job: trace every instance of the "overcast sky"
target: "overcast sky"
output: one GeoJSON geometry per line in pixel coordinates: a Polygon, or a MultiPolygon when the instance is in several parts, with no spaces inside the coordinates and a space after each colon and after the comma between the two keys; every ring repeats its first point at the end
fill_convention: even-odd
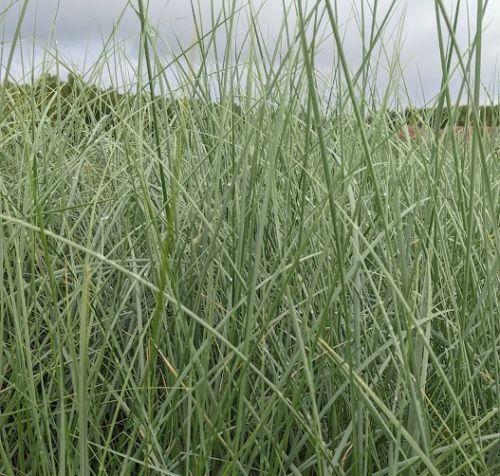
{"type": "MultiPolygon", "coordinates": [[[[126,39],[127,54],[132,62],[137,58],[139,21],[132,7],[124,0],[31,0],[22,28],[24,57],[30,57],[29,48],[32,40],[41,45],[46,43],[51,37],[57,40],[60,51],[77,69],[94,62],[102,49],[103,39],[107,37],[119,19],[117,38],[126,39]]],[[[391,43],[397,36],[398,29],[402,31],[403,41],[399,63],[404,66],[405,76],[410,94],[418,102],[423,94],[428,100],[438,91],[440,80],[439,53],[438,49],[434,6],[436,0],[396,0],[397,6],[386,34],[385,45],[391,50],[391,43]]],[[[189,0],[149,0],[149,18],[157,28],[166,45],[176,51],[177,41],[186,46],[193,41],[195,28],[189,0]]],[[[490,0],[484,22],[483,57],[483,82],[493,92],[495,85],[497,62],[500,56],[500,0],[490,0]]],[[[353,67],[359,62],[360,54],[358,21],[360,3],[369,8],[375,0],[342,0],[338,2],[347,57],[353,67]]],[[[2,62],[5,66],[9,43],[14,33],[22,1],[17,0],[0,0],[0,27],[3,31],[4,42],[2,62]]],[[[267,0],[262,7],[258,20],[263,32],[272,42],[283,20],[283,0],[267,0]]],[[[464,49],[468,41],[468,24],[473,26],[476,0],[471,0],[468,12],[463,6],[459,28],[459,38],[464,49]]],[[[210,22],[210,3],[216,12],[225,0],[199,0],[198,5],[200,18],[207,26],[210,22]]],[[[318,57],[318,68],[327,71],[334,50],[333,43],[326,42],[318,57]]],[[[22,75],[22,62],[20,54],[16,54],[12,70],[13,74],[18,77],[22,75]]],[[[392,0],[379,0],[379,20],[392,0]]],[[[243,20],[237,30],[236,36],[242,38],[246,28],[243,20]]],[[[448,0],[444,2],[452,12],[458,0],[448,0]]],[[[247,0],[257,9],[263,0],[247,0]]],[[[292,25],[295,21],[295,16],[292,11],[287,18],[292,25]]],[[[284,0],[286,5],[294,4],[291,0],[284,0]]],[[[35,61],[40,61],[40,54],[38,50],[35,61]]],[[[132,0],[131,4],[137,7],[137,0],[132,0]]]]}

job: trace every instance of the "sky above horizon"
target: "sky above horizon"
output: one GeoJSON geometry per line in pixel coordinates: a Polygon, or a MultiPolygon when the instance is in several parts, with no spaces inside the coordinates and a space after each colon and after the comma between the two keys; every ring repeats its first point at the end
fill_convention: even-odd
{"type": "MultiPolygon", "coordinates": [[[[68,62],[74,67],[82,70],[98,58],[104,42],[117,22],[116,37],[123,40],[131,64],[137,59],[139,22],[133,7],[137,7],[137,0],[30,0],[21,31],[23,51],[16,53],[12,67],[13,77],[23,77],[23,64],[26,69],[27,58],[35,55],[35,63],[40,62],[43,54],[40,48],[32,49],[33,42],[40,46],[50,41],[55,44],[68,62]]],[[[399,44],[399,63],[403,69],[409,96],[416,102],[432,98],[439,90],[441,75],[435,12],[435,0],[396,0],[396,6],[387,29],[384,44],[388,48],[387,57],[393,58],[399,44]]],[[[149,0],[148,11],[150,20],[161,36],[166,57],[191,44],[194,40],[195,28],[190,0],[149,0]]],[[[497,66],[500,55],[500,1],[490,0],[487,4],[483,27],[482,79],[485,86],[496,96],[497,66]]],[[[359,25],[360,5],[364,5],[368,20],[374,0],[337,1],[347,60],[355,68],[361,57],[359,25]]],[[[284,19],[283,4],[293,6],[293,2],[280,0],[239,0],[240,4],[251,2],[255,12],[260,9],[258,19],[264,36],[271,42],[275,39],[284,19]]],[[[4,67],[16,26],[22,0],[0,0],[0,28],[3,39],[2,67],[4,67]]],[[[464,51],[475,28],[475,0],[467,7],[463,0],[458,29],[458,38],[464,51]]],[[[223,3],[228,4],[230,0],[202,0],[195,5],[197,17],[206,25],[210,23],[211,9],[217,14],[223,3]]],[[[319,70],[327,72],[333,60],[334,44],[328,39],[318,53],[317,64],[319,70]]],[[[378,21],[383,17],[392,0],[379,0],[378,21]]],[[[236,27],[235,38],[243,38],[247,29],[244,18],[236,27]]],[[[453,11],[459,0],[443,0],[449,11],[453,11]]],[[[291,26],[297,21],[293,7],[286,17],[291,26]]],[[[384,76],[382,71],[380,82],[383,90],[384,76]]],[[[243,10],[243,17],[248,14],[248,10],[243,10]]]]}

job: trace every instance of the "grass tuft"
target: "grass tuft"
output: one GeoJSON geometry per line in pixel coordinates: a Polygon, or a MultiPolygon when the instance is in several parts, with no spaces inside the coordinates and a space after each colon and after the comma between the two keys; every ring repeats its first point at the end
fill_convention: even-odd
{"type": "Polygon", "coordinates": [[[356,69],[350,61],[337,1],[292,2],[272,43],[263,30],[260,4],[234,2],[212,3],[208,20],[193,3],[194,40],[186,47],[179,44],[165,60],[165,42],[149,21],[146,1],[133,6],[139,30],[137,64],[123,54],[114,30],[97,62],[83,76],[69,66],[58,51],[47,50],[58,70],[71,72],[67,82],[52,76],[48,62],[30,81],[16,81],[11,73],[29,1],[20,2],[14,37],[1,45],[0,138],[0,475],[188,474],[493,475],[500,473],[499,140],[496,127],[484,128],[485,116],[493,117],[496,105],[482,103],[481,55],[486,2],[478,0],[471,43],[463,50],[456,36],[461,2],[450,11],[442,0],[434,1],[442,77],[439,95],[422,108],[412,104],[398,111],[406,86],[394,79],[380,92],[379,73],[397,78],[399,44],[390,43],[403,36],[389,29],[398,13],[396,1],[354,8],[363,55],[356,69]],[[320,73],[317,56],[325,45],[335,46],[331,76],[320,73]],[[116,86],[125,75],[132,74],[120,90],[102,88],[106,76],[116,86]],[[449,85],[459,81],[460,96],[455,100],[449,85]],[[466,107],[459,105],[463,94],[470,99],[466,107]]]}

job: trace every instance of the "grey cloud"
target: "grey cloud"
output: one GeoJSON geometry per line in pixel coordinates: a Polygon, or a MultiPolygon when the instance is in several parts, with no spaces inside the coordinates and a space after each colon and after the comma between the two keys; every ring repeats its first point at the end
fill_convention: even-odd
{"type": "MultiPolygon", "coordinates": [[[[63,52],[76,66],[84,61],[86,48],[88,48],[88,62],[97,57],[102,46],[102,37],[106,38],[123,12],[117,33],[119,39],[132,38],[126,45],[129,54],[136,56],[138,44],[139,21],[132,7],[122,0],[31,0],[22,29],[22,35],[26,42],[32,39],[42,44],[49,39],[53,29],[63,52]]],[[[402,0],[397,2],[396,12],[388,28],[384,42],[390,55],[396,33],[401,26],[400,22],[402,11],[407,10],[403,26],[404,40],[400,58],[406,69],[405,77],[413,96],[419,96],[421,86],[427,98],[436,93],[440,82],[440,64],[437,40],[434,0],[402,0]]],[[[148,0],[149,19],[159,33],[165,46],[176,50],[177,40],[185,47],[194,40],[194,28],[190,0],[148,0]]],[[[355,68],[361,57],[361,46],[359,40],[359,26],[355,20],[361,1],[368,10],[375,4],[372,0],[342,1],[338,2],[340,18],[345,41],[344,48],[351,65],[355,68]]],[[[490,0],[485,23],[483,72],[485,80],[489,81],[493,76],[498,59],[498,46],[500,42],[500,2],[490,0]]],[[[259,23],[263,31],[270,39],[276,37],[283,19],[283,0],[269,0],[263,2],[259,23]]],[[[197,14],[207,29],[211,21],[211,4],[216,14],[228,0],[201,0],[198,4],[195,0],[197,14]]],[[[475,21],[474,2],[470,2],[469,17],[464,9],[460,19],[457,37],[464,51],[468,41],[467,21],[475,21]]],[[[7,41],[12,37],[19,11],[19,1],[0,24],[4,29],[3,35],[7,41]]],[[[335,54],[335,47],[332,40],[328,38],[318,56],[318,63],[325,72],[335,54]]],[[[241,39],[245,35],[246,24],[244,16],[238,24],[237,37],[241,39]]],[[[379,17],[380,19],[392,0],[379,0],[379,17]]],[[[0,12],[10,4],[12,0],[0,0],[0,12]]],[[[256,11],[261,5],[263,0],[249,0],[256,11]]],[[[457,0],[445,1],[450,11],[457,5],[457,0]]],[[[290,23],[293,27],[296,18],[291,10],[290,23]]],[[[291,0],[286,0],[284,5],[292,5],[291,0]]],[[[242,3],[248,0],[238,0],[242,3]]]]}

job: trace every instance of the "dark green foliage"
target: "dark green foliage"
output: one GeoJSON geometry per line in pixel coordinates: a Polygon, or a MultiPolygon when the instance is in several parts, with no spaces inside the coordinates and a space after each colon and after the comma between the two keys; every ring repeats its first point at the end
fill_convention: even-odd
{"type": "MultiPolygon", "coordinates": [[[[399,127],[404,124],[422,126],[426,124],[431,127],[435,126],[436,120],[438,120],[436,108],[420,108],[407,107],[404,111],[388,110],[387,115],[389,125],[393,127],[399,127]]],[[[472,122],[473,116],[471,106],[467,105],[458,105],[450,111],[444,109],[442,113],[439,127],[444,129],[449,123],[452,117],[452,126],[464,126],[472,122]]],[[[496,127],[500,125],[500,105],[484,105],[479,107],[479,127],[496,127]]]]}

